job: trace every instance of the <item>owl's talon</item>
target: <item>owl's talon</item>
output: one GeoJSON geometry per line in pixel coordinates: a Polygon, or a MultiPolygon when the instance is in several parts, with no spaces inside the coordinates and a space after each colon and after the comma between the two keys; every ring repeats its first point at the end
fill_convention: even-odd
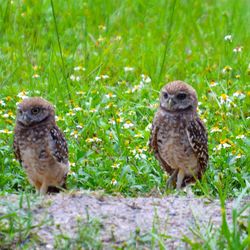
{"type": "Polygon", "coordinates": [[[166,184],[167,189],[174,189],[175,185],[178,172],[177,168],[172,174],[168,180],[166,184]]]}
{"type": "Polygon", "coordinates": [[[176,185],[176,189],[180,190],[182,186],[182,185],[185,175],[184,171],[181,169],[178,171],[177,181],[176,185]]]}
{"type": "Polygon", "coordinates": [[[45,195],[47,193],[48,187],[47,183],[44,182],[41,187],[40,189],[40,193],[41,195],[45,195]]]}

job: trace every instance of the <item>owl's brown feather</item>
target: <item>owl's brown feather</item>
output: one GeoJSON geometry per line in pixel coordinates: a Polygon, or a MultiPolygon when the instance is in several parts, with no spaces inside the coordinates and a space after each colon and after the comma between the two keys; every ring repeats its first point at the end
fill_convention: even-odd
{"type": "Polygon", "coordinates": [[[189,183],[201,178],[205,170],[208,163],[207,133],[204,125],[198,116],[197,111],[197,107],[198,103],[196,91],[189,85],[181,81],[174,81],[164,86],[161,91],[160,100],[160,105],[156,113],[153,121],[149,146],[154,152],[156,158],[167,173],[171,175],[167,184],[170,187],[176,180],[176,187],[179,188],[183,187],[189,183]]]}
{"type": "Polygon", "coordinates": [[[51,191],[65,187],[66,179],[69,167],[68,156],[68,150],[66,141],[63,134],[56,125],[54,107],[47,101],[38,97],[26,99],[18,105],[16,124],[14,134],[14,154],[26,171],[30,183],[36,187],[37,191],[44,194],[48,191],[51,191]]]}
{"type": "Polygon", "coordinates": [[[14,133],[14,137],[13,146],[14,153],[16,160],[17,160],[21,163],[20,164],[22,163],[21,159],[20,152],[18,144],[18,139],[16,133],[14,133]]]}
{"type": "Polygon", "coordinates": [[[174,171],[161,156],[158,149],[158,135],[159,127],[156,125],[152,125],[151,135],[150,138],[149,142],[149,146],[154,153],[154,154],[156,158],[160,163],[162,167],[167,173],[171,175],[174,171]]]}
{"type": "Polygon", "coordinates": [[[188,126],[187,127],[187,132],[189,141],[196,156],[199,162],[200,171],[199,172],[197,177],[200,179],[202,175],[205,171],[208,163],[208,150],[207,141],[208,141],[206,129],[202,121],[201,121],[199,117],[197,117],[197,118],[190,122],[188,126]]]}
{"type": "Polygon", "coordinates": [[[62,132],[61,132],[57,126],[54,126],[54,127],[50,129],[50,133],[52,137],[53,149],[53,155],[55,156],[58,161],[66,164],[68,161],[68,148],[67,143],[62,132]]]}

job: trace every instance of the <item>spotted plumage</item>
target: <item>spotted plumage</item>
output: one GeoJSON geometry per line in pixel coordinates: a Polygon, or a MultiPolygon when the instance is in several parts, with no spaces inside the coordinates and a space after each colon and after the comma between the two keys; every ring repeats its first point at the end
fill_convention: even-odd
{"type": "Polygon", "coordinates": [[[64,188],[69,167],[67,143],[62,133],[57,126],[55,120],[55,113],[53,105],[52,105],[44,99],[37,97],[26,99],[18,105],[16,123],[14,135],[14,153],[16,158],[24,168],[31,184],[34,185],[38,192],[44,194],[49,191],[56,191],[62,187],[64,188]]]}
{"type": "Polygon", "coordinates": [[[208,164],[208,158],[207,135],[205,127],[203,123],[198,116],[197,111],[197,104],[198,104],[196,91],[189,85],[180,81],[175,81],[165,85],[162,89],[160,99],[160,106],[155,115],[152,127],[150,142],[149,144],[160,164],[167,173],[171,175],[168,181],[167,186],[172,188],[175,184],[178,189],[185,186],[187,184],[201,178],[208,164]]]}

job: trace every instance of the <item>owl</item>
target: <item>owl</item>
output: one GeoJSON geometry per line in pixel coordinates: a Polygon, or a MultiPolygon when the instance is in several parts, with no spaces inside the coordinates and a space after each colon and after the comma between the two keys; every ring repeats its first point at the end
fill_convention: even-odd
{"type": "Polygon", "coordinates": [[[48,192],[55,192],[66,187],[65,184],[69,167],[67,143],[62,132],[58,128],[55,121],[55,111],[53,105],[47,101],[39,97],[34,97],[25,99],[18,105],[17,110],[16,123],[14,131],[14,143],[13,145],[15,157],[21,164],[24,168],[30,182],[40,194],[45,194],[48,192]]]}
{"type": "Polygon", "coordinates": [[[181,81],[173,81],[164,86],[161,91],[160,98],[160,105],[156,113],[153,121],[149,145],[163,169],[170,175],[170,177],[167,182],[167,188],[173,188],[174,186],[178,189],[187,185],[188,183],[193,182],[201,178],[208,164],[208,156],[207,133],[204,125],[197,113],[197,107],[198,103],[196,91],[189,85],[181,81]]]}

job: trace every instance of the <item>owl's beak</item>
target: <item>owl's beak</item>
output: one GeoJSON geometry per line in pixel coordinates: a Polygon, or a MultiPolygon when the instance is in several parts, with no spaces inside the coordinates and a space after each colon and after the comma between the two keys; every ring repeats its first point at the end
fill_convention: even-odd
{"type": "Polygon", "coordinates": [[[25,112],[24,111],[18,120],[23,124],[27,126],[30,125],[32,120],[31,119],[28,113],[25,112]]]}
{"type": "Polygon", "coordinates": [[[171,98],[169,98],[167,102],[167,104],[168,108],[174,107],[173,106],[175,103],[173,99],[171,98]]]}

